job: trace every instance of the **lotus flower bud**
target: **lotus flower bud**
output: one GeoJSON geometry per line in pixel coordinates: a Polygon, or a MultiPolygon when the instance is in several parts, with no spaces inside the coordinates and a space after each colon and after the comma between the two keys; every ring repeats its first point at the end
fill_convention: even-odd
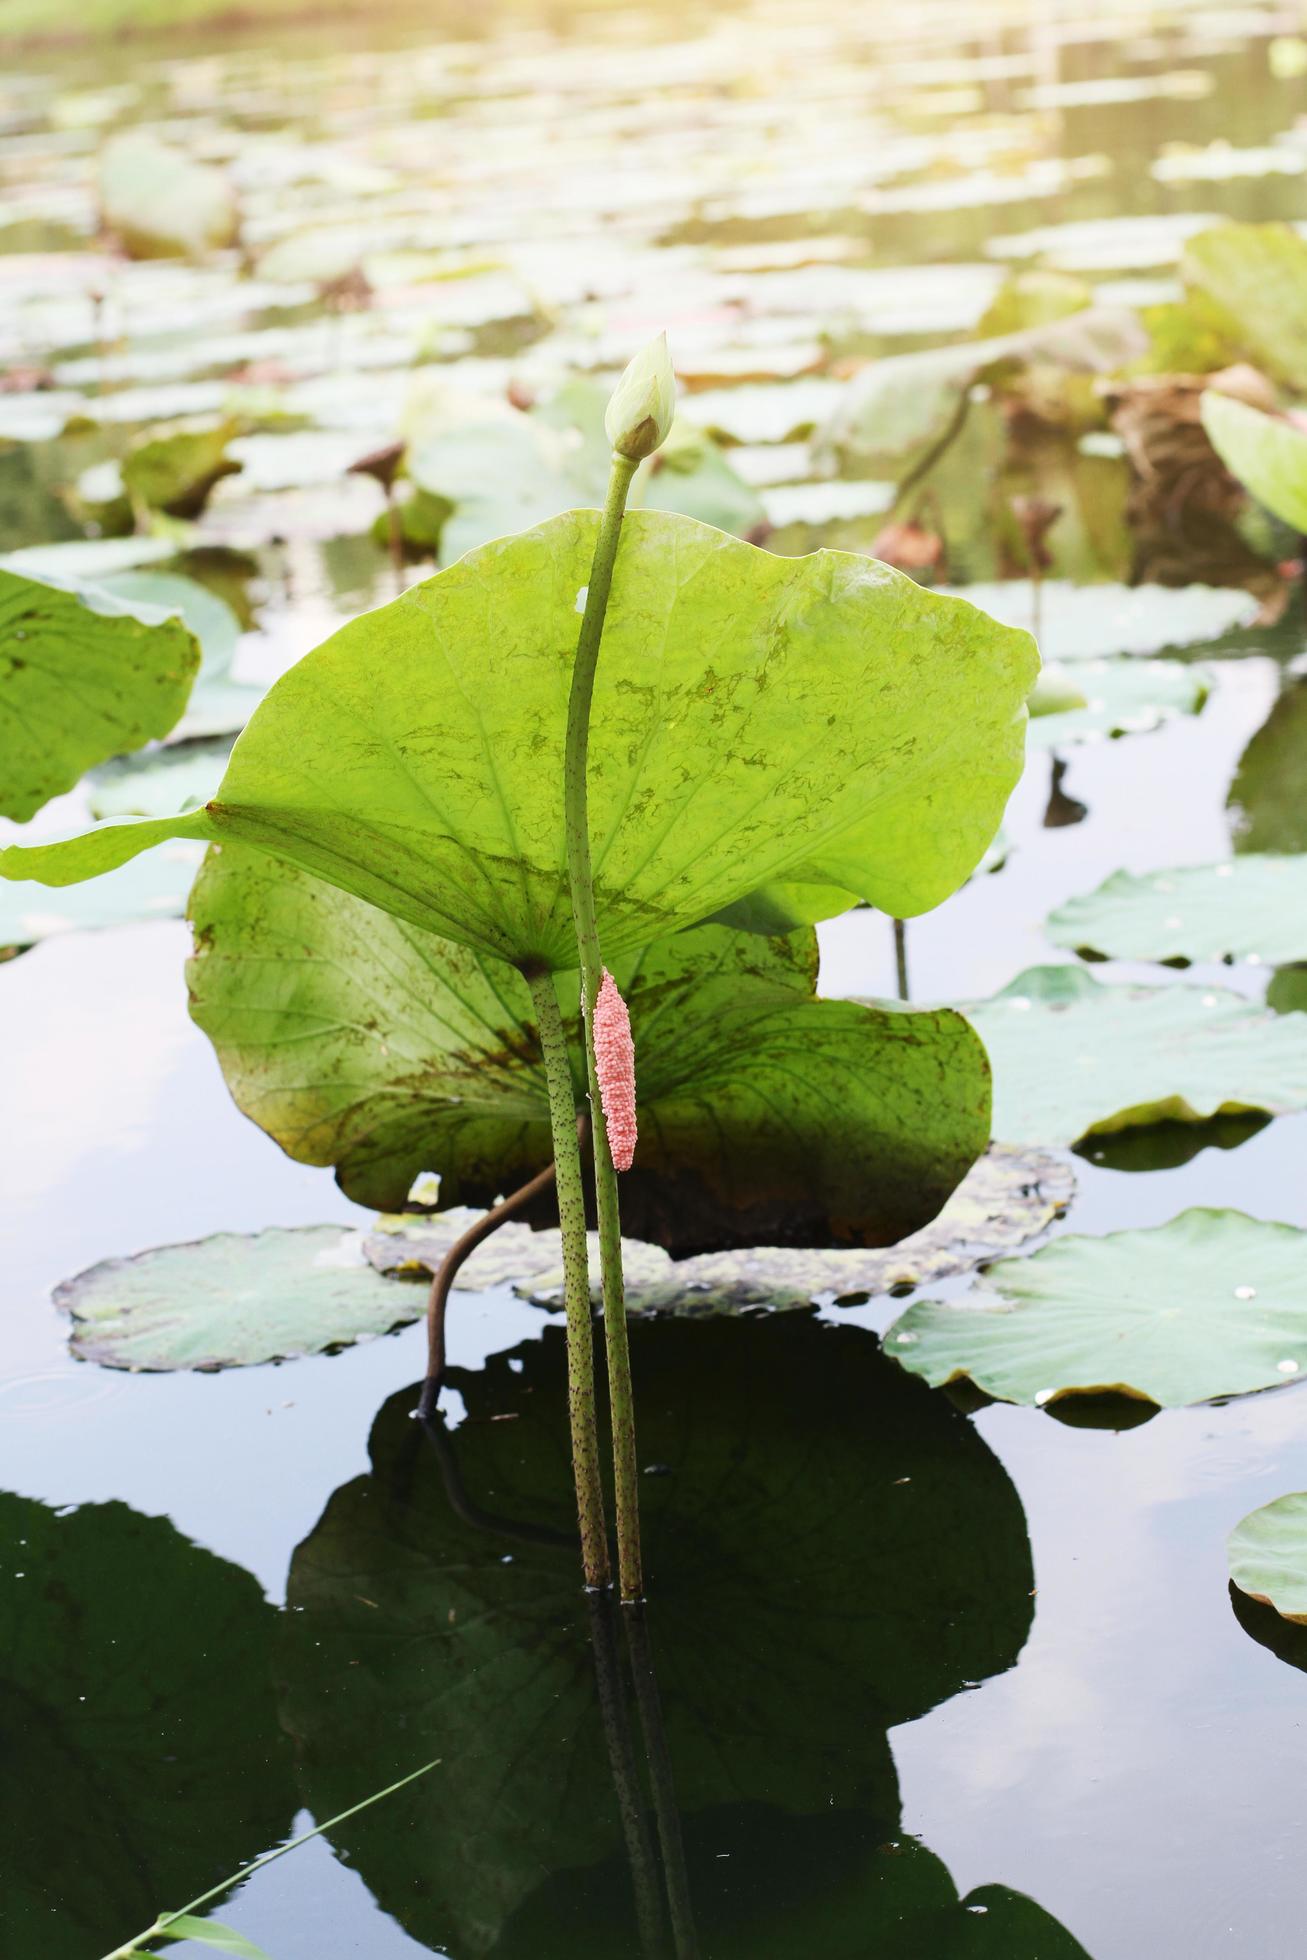
{"type": "Polygon", "coordinates": [[[647,345],[627,366],[608,404],[605,416],[605,432],[615,452],[636,463],[653,454],[664,443],[672,425],[675,405],[676,385],[665,332],[647,345]]]}
{"type": "Polygon", "coordinates": [[[597,1079],[614,1169],[624,1171],[631,1168],[637,1139],[634,1049],[628,1010],[610,973],[605,968],[593,1015],[593,1033],[597,1079]]]}

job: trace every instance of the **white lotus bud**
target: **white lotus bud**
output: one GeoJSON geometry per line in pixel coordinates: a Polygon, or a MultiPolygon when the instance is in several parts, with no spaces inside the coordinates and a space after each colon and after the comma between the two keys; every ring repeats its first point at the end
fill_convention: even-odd
{"type": "Polygon", "coordinates": [[[615,452],[636,463],[653,454],[665,440],[671,428],[675,405],[676,385],[665,332],[647,345],[627,366],[609,402],[605,416],[605,430],[615,452]]]}

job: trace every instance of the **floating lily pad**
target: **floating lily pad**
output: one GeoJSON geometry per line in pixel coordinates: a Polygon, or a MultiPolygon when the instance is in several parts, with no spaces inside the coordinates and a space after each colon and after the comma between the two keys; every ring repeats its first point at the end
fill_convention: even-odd
{"type": "MultiPolygon", "coordinates": [[[[815,999],[817,948],[812,930],[775,939],[703,926],[610,962],[633,1015],[641,1115],[635,1165],[621,1180],[626,1230],[684,1252],[758,1241],[892,1243],[931,1220],[989,1139],[989,1072],[980,1043],[958,1014],[815,999]]],[[[241,1107],[298,1160],[335,1165],[342,1188],[359,1202],[398,1210],[421,1171],[439,1171],[443,1203],[488,1202],[538,1172],[553,1156],[546,1086],[528,988],[512,969],[383,915],[370,905],[261,853],[225,849],[210,858],[191,907],[197,948],[189,973],[193,1015],[214,1042],[230,1089],[241,1107]]],[[[565,1005],[578,1098],[583,1092],[575,979],[565,1005]]]]}
{"type": "Polygon", "coordinates": [[[0,569],[0,814],[23,823],[52,797],[72,787],[89,766],[166,734],[182,715],[200,662],[200,648],[183,624],[158,612],[146,620],[102,592],[69,590],[0,569]]]}
{"type": "MultiPolygon", "coordinates": [[[[942,599],[868,559],[833,552],[788,561],[670,513],[633,512],[625,525],[594,699],[590,792],[599,932],[608,960],[695,923],[775,878],[835,884],[901,918],[935,906],[967,877],[991,839],[1023,761],[1026,697],[1036,672],[1034,645],[959,600],[942,599]]],[[[280,678],[255,712],[211,806],[181,818],[116,825],[66,843],[0,851],[0,875],[64,883],[99,874],[168,834],[258,844],[421,926],[505,961],[566,969],[578,958],[566,884],[560,783],[569,673],[575,650],[578,595],[589,579],[598,516],[576,511],[477,553],[347,626],[280,678]]]]}
{"type": "Polygon", "coordinates": [[[1303,795],[1307,774],[1307,680],[1306,676],[1287,682],[1263,726],[1252,737],[1242,755],[1227,798],[1235,849],[1240,853],[1307,853],[1307,796],[1303,795]]]}
{"type": "Polygon", "coordinates": [[[9,958],[56,934],[77,930],[95,930],[181,917],[204,850],[191,842],[177,841],[151,850],[98,880],[58,890],[30,882],[0,883],[0,960],[9,958]]]}
{"type": "Polygon", "coordinates": [[[141,535],[128,538],[74,539],[62,542],[24,547],[6,554],[0,562],[3,568],[37,579],[104,584],[114,575],[143,566],[160,564],[177,557],[178,545],[168,538],[141,535]]]}
{"type": "Polygon", "coordinates": [[[198,258],[235,242],[240,218],[230,182],[221,170],[195,161],[185,152],[138,128],[115,135],[105,146],[99,163],[99,195],[103,218],[134,258],[181,256],[198,258]]]}
{"type": "Polygon", "coordinates": [[[1250,1513],[1230,1533],[1227,1544],[1231,1580],[1241,1592],[1274,1609],[1284,1619],[1307,1626],[1307,1493],[1288,1494],[1250,1513]]]}
{"type": "Polygon", "coordinates": [[[0,1725],[5,1747],[6,1935],[15,1955],[77,1960],[112,1950],[130,1933],[153,1922],[162,1905],[191,1899],[287,1835],[297,1809],[288,1750],[279,1736],[271,1677],[277,1616],[251,1575],[187,1541],[163,1518],[145,1517],[117,1502],[59,1511],[8,1493],[0,1495],[3,1583],[0,1596],[0,1725]]]}
{"type": "Polygon", "coordinates": [[[994,1071],[994,1126],[996,1133],[1023,1145],[1070,1145],[1085,1136],[1167,1121],[1199,1123],[1220,1114],[1254,1111],[1281,1114],[1307,1108],[1307,1016],[1280,1015],[1236,993],[1178,983],[1158,988],[1103,983],[1079,967],[1065,965],[1030,968],[991,1000],[964,1009],[985,1043],[994,1071]]]}
{"type": "Polygon", "coordinates": [[[195,1243],[167,1246],[95,1266],[56,1288],[54,1302],[72,1321],[70,1345],[77,1358],[127,1370],[205,1370],[292,1358],[388,1332],[418,1316],[423,1301],[384,1281],[363,1258],[359,1234],[333,1225],[269,1229],[253,1235],[223,1233],[195,1243]]]}
{"type": "Polygon", "coordinates": [[[1170,661],[1114,658],[1077,661],[1064,668],[1044,667],[1028,704],[1031,717],[1030,746],[1057,749],[1084,742],[1152,731],[1177,715],[1198,713],[1209,694],[1209,679],[1198,667],[1170,661]]]}
{"type": "Polygon", "coordinates": [[[1180,963],[1227,961],[1278,965],[1307,960],[1307,856],[1248,855],[1223,863],[1142,874],[1115,872],[1096,891],[1069,901],[1049,915],[1045,930],[1053,943],[1109,958],[1180,963]]]}
{"type": "Polygon", "coordinates": [[[224,422],[155,433],[130,449],[122,464],[122,485],[136,504],[180,518],[196,518],[201,514],[215,485],[224,477],[239,472],[242,465],[227,453],[237,425],[224,422]]]}
{"type": "MultiPolygon", "coordinates": [[[[627,1306],[632,1312],[716,1313],[766,1306],[777,1309],[804,1308],[832,1295],[837,1305],[925,1284],[959,1273],[1038,1234],[1065,1212],[1075,1193],[1074,1173],[1064,1160],[1034,1151],[992,1144],[930,1225],[887,1250],[758,1247],[673,1261],[659,1249],[640,1242],[623,1242],[627,1306]]],[[[541,1304],[556,1305],[563,1278],[560,1235],[509,1223],[475,1251],[460,1270],[456,1285],[472,1292],[511,1282],[518,1293],[541,1304]]],[[[412,1214],[383,1217],[365,1241],[366,1256],[382,1273],[395,1274],[432,1273],[447,1250],[479,1214],[464,1210],[432,1216],[412,1214]]]]}
{"type": "MultiPolygon", "coordinates": [[[[786,1318],[634,1324],[631,1362],[640,1397],[640,1461],[661,1471],[641,1481],[651,1638],[672,1777],[688,1843],[724,1829],[738,1885],[710,1949],[732,1960],[866,1953],[869,1873],[895,1890],[873,1927],[919,1910],[913,1876],[873,1852],[897,1833],[898,1795],[886,1731],[1013,1663],[1031,1625],[1031,1561],[1019,1501],[1001,1466],[962,1416],[891,1368],[865,1333],[786,1318]],[[766,1875],[783,1828],[805,1850],[779,1898],[766,1875]],[[776,1914],[762,1926],[752,1901],[754,1871],[776,1914]],[[833,1935],[814,1949],[806,1935],[813,1924],[833,1935]]],[[[414,1430],[409,1389],[383,1407],[371,1436],[372,1471],[341,1488],[292,1560],[282,1661],[283,1721],[305,1763],[305,1801],[321,1817],[429,1754],[442,1755],[440,1771],[332,1834],[378,1902],[420,1943],[453,1952],[490,1951],[548,1871],[567,1871],[582,1888],[589,1868],[622,1854],[622,1836],[577,1582],[563,1334],[551,1328],[541,1340],[451,1379],[468,1417],[452,1435],[414,1430]]],[[[641,1950],[629,1919],[617,1939],[579,1914],[577,1960],[641,1950]]]]}
{"type": "MultiPolygon", "coordinates": [[[[1152,656],[1170,649],[1206,644],[1254,622],[1259,602],[1244,590],[1194,585],[1173,588],[1156,585],[1074,584],[1058,580],[1042,582],[1038,610],[1040,647],[1047,664],[1109,659],[1119,655],[1152,656]]],[[[1033,631],[1036,614],[1033,588],[1027,580],[978,583],[957,589],[993,617],[1033,631]]]]}
{"type": "Polygon", "coordinates": [[[1232,1210],[1191,1209],[1159,1228],[1059,1239],[1025,1259],[1002,1261],[989,1268],[961,1304],[924,1302],[911,1305],[886,1336],[886,1352],[935,1386],[966,1377],[995,1398],[1039,1406],[1070,1395],[1117,1393],[1173,1407],[1281,1386],[1307,1370],[1307,1234],[1292,1226],[1256,1220],[1232,1210]]]}

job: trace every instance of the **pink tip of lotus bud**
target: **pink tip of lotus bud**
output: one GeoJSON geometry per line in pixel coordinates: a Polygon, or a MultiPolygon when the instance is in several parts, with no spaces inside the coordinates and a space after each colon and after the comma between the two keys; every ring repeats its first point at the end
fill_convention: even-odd
{"type": "Polygon", "coordinates": [[[632,1165],[637,1136],[634,1048],[627,1007],[610,973],[605,968],[594,1011],[593,1028],[596,1069],[611,1155],[616,1171],[627,1171],[632,1165]]]}

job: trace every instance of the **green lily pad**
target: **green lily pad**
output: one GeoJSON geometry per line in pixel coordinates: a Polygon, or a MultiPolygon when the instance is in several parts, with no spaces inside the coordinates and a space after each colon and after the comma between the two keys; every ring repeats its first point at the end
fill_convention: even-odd
{"type": "Polygon", "coordinates": [[[0,1724],[7,1768],[2,1818],[11,1866],[6,1879],[6,1934],[14,1953],[52,1960],[88,1960],[154,1920],[162,1905],[193,1898],[288,1834],[296,1809],[289,1754],[278,1733],[271,1674],[277,1616],[251,1575],[186,1541],[164,1518],[146,1517],[115,1501],[56,1512],[33,1500],[0,1493],[4,1578],[0,1593],[0,1724]]]}
{"type": "MultiPolygon", "coordinates": [[[[672,1776],[688,1845],[724,1829],[737,1884],[710,1951],[733,1957],[865,1954],[868,1856],[897,1832],[898,1796],[886,1731],[1013,1663],[1031,1625],[1031,1563],[1019,1501],[1001,1466],[960,1414],[889,1367],[867,1334],[787,1315],[776,1319],[635,1323],[630,1345],[641,1408],[642,1503],[652,1642],[672,1776]],[[783,1919],[760,1927],[750,1898],[786,1825],[806,1857],[789,1871],[783,1919]],[[814,1948],[805,1935],[812,1924],[840,1937],[814,1948]]],[[[341,1488],[291,1562],[282,1664],[284,1724],[305,1763],[305,1800],[320,1817],[410,1766],[429,1740],[442,1769],[331,1835],[385,1910],[422,1944],[454,1952],[492,1951],[548,1871],[567,1870],[579,1889],[600,1860],[621,1857],[622,1840],[576,1573],[563,1336],[551,1327],[542,1340],[451,1379],[468,1413],[455,1434],[414,1432],[409,1389],[383,1407],[371,1436],[372,1471],[341,1488]]],[[[641,1950],[629,1923],[617,1942],[579,1913],[577,1958],[641,1950]]],[[[898,1907],[910,1910],[915,1888],[905,1875],[898,1907]]],[[[872,1864],[897,1891],[894,1861],[872,1864]]]]}
{"type": "MultiPolygon", "coordinates": [[[[833,552],[787,561],[668,513],[634,512],[626,523],[604,638],[592,720],[590,794],[599,931],[609,964],[637,946],[695,923],[775,878],[835,884],[901,918],[935,906],[967,877],[989,843],[1023,760],[1025,708],[1037,661],[1032,641],[871,561],[833,552]]],[[[343,629],[277,681],[253,715],[212,804],[185,817],[112,826],[65,843],[0,851],[0,874],[63,884],[99,874],[168,834],[257,844],[422,927],[517,965],[568,969],[578,957],[564,874],[562,747],[579,596],[589,577],[598,516],[576,511],[477,553],[343,629]]]]}
{"type": "Polygon", "coordinates": [[[1079,661],[1065,668],[1044,667],[1030,698],[1030,747],[1057,749],[1089,741],[1153,731],[1177,715],[1198,713],[1211,691],[1208,678],[1198,667],[1171,661],[1115,658],[1079,661]]]}
{"type": "Polygon", "coordinates": [[[1234,847],[1239,853],[1307,853],[1307,800],[1302,793],[1307,771],[1307,680],[1306,676],[1287,682],[1264,724],[1252,737],[1242,755],[1227,797],[1234,847]]]}
{"type": "Polygon", "coordinates": [[[155,433],[129,450],[122,464],[122,484],[134,502],[177,518],[196,518],[202,512],[215,485],[226,476],[240,472],[241,464],[228,454],[229,445],[237,432],[237,424],[224,422],[155,433]]]}
{"type": "MultiPolygon", "coordinates": [[[[1038,608],[1040,647],[1046,661],[1056,666],[1118,656],[1149,657],[1173,649],[1205,644],[1252,623],[1258,612],[1258,601],[1245,590],[1195,585],[1174,588],[1157,585],[1127,586],[1108,583],[1080,585],[1054,579],[1041,584],[1038,608]]],[[[1035,596],[1029,580],[974,583],[958,590],[996,619],[1033,631],[1036,618],[1035,596]]]]}
{"type": "Polygon", "coordinates": [[[166,734],[182,715],[200,662],[200,649],[185,625],[158,612],[147,620],[101,592],[68,590],[0,569],[0,814],[24,823],[52,797],[71,788],[89,766],[166,734]]]}
{"type": "Polygon", "coordinates": [[[911,1305],[885,1336],[886,1352],[934,1386],[965,1378],[999,1399],[1041,1407],[1066,1396],[1115,1393],[1176,1407],[1282,1386],[1307,1369],[1307,1233],[1288,1225],[1256,1220],[1234,1210],[1190,1209],[1161,1227],[1118,1232],[1101,1238],[1063,1237],[1026,1258],[995,1263],[960,1304],[922,1302],[911,1305]]]}
{"type": "Polygon", "coordinates": [[[1115,873],[1093,892],[1070,900],[1050,914],[1045,929],[1052,943],[1114,959],[1147,960],[1176,963],[1238,961],[1253,965],[1281,965],[1307,960],[1307,856],[1268,855],[1248,855],[1215,865],[1183,867],[1158,873],[1115,873]]]}
{"type": "MultiPolygon", "coordinates": [[[[144,569],[117,573],[99,582],[139,613],[152,608],[178,613],[200,642],[202,653],[200,669],[184,715],[171,733],[170,741],[192,743],[222,736],[232,737],[242,729],[267,689],[233,680],[230,672],[240,640],[240,623],[230,605],[197,581],[177,574],[144,569]]],[[[206,802],[222,778],[220,766],[200,802],[206,802]]],[[[142,813],[168,815],[170,810],[142,813]]]]}
{"type": "Polygon", "coordinates": [[[1230,1532],[1227,1544],[1230,1576],[1235,1586],[1253,1599],[1274,1609],[1283,1619],[1307,1626],[1307,1493],[1288,1494],[1250,1513],[1230,1532]]]}
{"type": "MultiPolygon", "coordinates": [[[[774,939],[703,926],[612,961],[630,1008],[637,1050],[641,1134],[633,1167],[621,1180],[626,1230],[682,1251],[767,1241],[891,1243],[931,1220],[989,1139],[989,1071],[979,1041],[955,1012],[816,1000],[817,945],[812,930],[774,939]]],[[[546,1085],[528,989],[514,970],[377,912],[377,908],[259,852],[225,850],[210,857],[191,904],[197,951],[188,971],[193,1016],[213,1041],[236,1102],[297,1160],[335,1165],[341,1187],[359,1202],[397,1211],[421,1171],[439,1171],[443,1204],[486,1203],[538,1172],[553,1156],[546,1085]]],[[[578,1100],[584,1100],[575,979],[565,1004],[578,1100]]]]}
{"type": "Polygon", "coordinates": [[[1267,988],[1266,1005],[1281,1014],[1301,1011],[1307,1012],[1307,964],[1281,966],[1272,975],[1267,988]]]}
{"type": "Polygon", "coordinates": [[[1261,367],[1295,388],[1307,388],[1307,242],[1288,224],[1227,223],[1204,230],[1186,240],[1181,267],[1185,282],[1217,309],[1235,340],[1261,367]]]}
{"type": "MultiPolygon", "coordinates": [[[[1063,1159],[1006,1145],[990,1145],[931,1224],[887,1249],[755,1247],[674,1261],[657,1248],[638,1241],[623,1241],[627,1307],[631,1312],[734,1313],[762,1306],[780,1310],[810,1307],[826,1295],[840,1306],[950,1277],[1029,1240],[1066,1211],[1075,1193],[1074,1171],[1063,1159]]],[[[518,1294],[542,1305],[556,1305],[564,1278],[560,1234],[510,1223],[499,1228],[459,1269],[458,1289],[476,1291],[511,1283],[518,1294]]],[[[404,1275],[432,1272],[454,1241],[481,1214],[463,1210],[435,1215],[403,1214],[382,1217],[364,1243],[365,1254],[381,1273],[404,1275]]],[[[592,1245],[592,1271],[597,1275],[597,1250],[592,1245]]]]}
{"type": "Polygon", "coordinates": [[[994,1072],[994,1129],[1016,1143],[1049,1146],[1073,1144],[1083,1137],[1167,1121],[1199,1123],[1218,1115],[1252,1111],[1280,1114],[1307,1108],[1307,1016],[1280,1015],[1234,992],[1181,984],[1157,988],[1102,983],[1079,967],[1042,966],[1025,971],[991,1000],[964,1009],[986,1046],[994,1072]]]}
{"type": "MultiPolygon", "coordinates": [[[[128,816],[164,817],[200,807],[214,794],[232,747],[229,738],[180,742],[109,761],[89,774],[86,783],[90,813],[99,820],[128,816]]],[[[129,867],[125,866],[112,876],[122,876],[129,867]]],[[[6,895],[0,888],[0,910],[6,895]]],[[[198,846],[177,846],[198,852],[198,846]]],[[[147,863],[149,853],[135,862],[147,863]]]]}
{"type": "Polygon", "coordinates": [[[0,960],[8,959],[57,934],[77,930],[97,930],[184,916],[189,892],[203,855],[202,846],[178,840],[145,853],[101,879],[58,891],[30,882],[0,884],[0,960]]]}
{"type": "Polygon", "coordinates": [[[1226,466],[1261,504],[1300,533],[1307,528],[1307,433],[1283,418],[1269,414],[1210,388],[1202,394],[1202,421],[1214,448],[1226,466]]]}
{"type": "Polygon", "coordinates": [[[99,161],[99,193],[102,216],[134,259],[177,256],[199,258],[236,242],[240,217],[232,188],[223,171],[195,161],[185,152],[138,128],[115,135],[104,147],[99,161]]]}
{"type": "Polygon", "coordinates": [[[224,1233],[193,1243],[161,1247],[94,1266],[55,1289],[54,1304],[72,1320],[71,1350],[80,1359],[127,1370],[207,1370],[287,1359],[383,1334],[416,1318],[424,1303],[381,1279],[363,1257],[359,1233],[334,1226],[271,1228],[254,1235],[224,1233]]]}

